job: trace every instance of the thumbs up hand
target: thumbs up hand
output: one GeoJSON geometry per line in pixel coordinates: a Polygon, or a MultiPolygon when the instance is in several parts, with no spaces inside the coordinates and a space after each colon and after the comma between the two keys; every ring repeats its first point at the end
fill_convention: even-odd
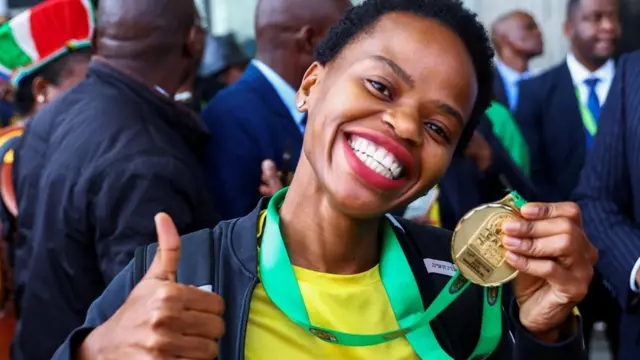
{"type": "Polygon", "coordinates": [[[224,301],[219,295],[201,290],[195,287],[175,283],[180,255],[180,237],[170,217],[165,214],[158,214],[155,219],[158,241],[158,251],[151,266],[145,276],[132,291],[123,306],[106,322],[94,330],[85,340],[79,350],[77,358],[82,360],[95,359],[212,359],[218,356],[218,340],[224,335],[224,323],[222,316],[224,309],[224,301]]]}

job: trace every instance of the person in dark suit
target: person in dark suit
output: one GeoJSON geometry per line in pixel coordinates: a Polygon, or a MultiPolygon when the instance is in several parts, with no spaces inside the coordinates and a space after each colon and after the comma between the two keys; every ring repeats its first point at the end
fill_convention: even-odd
{"type": "MultiPolygon", "coordinates": [[[[516,117],[529,146],[531,158],[531,178],[544,201],[567,201],[576,187],[597,127],[601,107],[605,102],[615,74],[614,54],[621,32],[618,0],[569,0],[564,32],[571,42],[571,51],[562,63],[540,76],[521,83],[519,104],[516,117]]],[[[588,296],[580,306],[584,316],[585,338],[589,340],[593,323],[602,320],[607,323],[607,335],[611,348],[616,352],[620,314],[620,310],[610,293],[603,285],[597,274],[588,296]]]]}
{"type": "Polygon", "coordinates": [[[621,34],[617,0],[569,0],[564,32],[571,42],[571,51],[567,56],[566,60],[550,70],[532,79],[522,81],[520,88],[519,102],[516,118],[528,143],[531,157],[531,178],[547,201],[561,201],[569,199],[577,183],[595,129],[601,106],[605,101],[615,73],[615,66],[612,58],[621,34]]]}
{"type": "Polygon", "coordinates": [[[246,215],[260,198],[259,188],[261,183],[261,162],[271,158],[282,171],[293,170],[298,161],[306,120],[304,114],[298,111],[295,99],[295,93],[306,70],[313,61],[313,50],[332,25],[336,23],[351,4],[349,0],[318,1],[314,0],[260,0],[256,14],[256,39],[257,47],[256,58],[252,60],[242,77],[236,82],[216,95],[201,114],[212,134],[206,154],[206,172],[209,186],[223,220],[246,215]]]}
{"type": "Polygon", "coordinates": [[[574,196],[583,211],[583,220],[585,232],[599,250],[600,258],[597,269],[612,290],[624,312],[621,324],[619,360],[637,359],[640,352],[640,319],[638,315],[640,286],[640,216],[638,211],[640,204],[640,122],[640,51],[620,58],[616,76],[607,103],[603,109],[601,125],[574,196]]]}
{"type": "Polygon", "coordinates": [[[519,85],[520,81],[527,79],[532,75],[528,65],[532,59],[542,54],[544,48],[542,34],[533,16],[523,11],[513,11],[502,16],[492,24],[491,35],[493,44],[497,54],[496,61],[496,75],[494,83],[494,94],[497,101],[506,106],[512,111],[516,110],[519,98],[519,85]]]}

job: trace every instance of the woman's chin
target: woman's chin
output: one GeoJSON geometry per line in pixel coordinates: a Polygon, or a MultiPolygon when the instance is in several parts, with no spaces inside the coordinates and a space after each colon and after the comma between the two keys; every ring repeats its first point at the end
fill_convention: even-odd
{"type": "Polygon", "coordinates": [[[397,206],[396,201],[391,202],[378,194],[367,189],[343,186],[332,189],[332,202],[341,212],[350,217],[361,219],[369,219],[378,217],[386,213],[397,206]]]}

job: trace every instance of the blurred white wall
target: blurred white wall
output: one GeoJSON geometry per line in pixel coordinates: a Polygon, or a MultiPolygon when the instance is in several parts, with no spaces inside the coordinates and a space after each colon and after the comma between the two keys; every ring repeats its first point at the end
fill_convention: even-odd
{"type": "Polygon", "coordinates": [[[0,16],[6,16],[9,14],[8,9],[8,0],[0,0],[0,16]]]}
{"type": "MultiPolygon", "coordinates": [[[[487,27],[500,15],[516,9],[523,9],[533,14],[543,31],[545,42],[545,54],[532,63],[532,68],[540,70],[546,68],[562,60],[566,54],[568,46],[562,32],[562,26],[565,16],[566,0],[462,0],[468,7],[477,13],[487,27]]],[[[212,32],[217,35],[234,32],[240,41],[252,38],[254,33],[253,18],[257,0],[209,0],[212,24],[212,32]]],[[[354,4],[363,0],[353,0],[354,4]]]]}

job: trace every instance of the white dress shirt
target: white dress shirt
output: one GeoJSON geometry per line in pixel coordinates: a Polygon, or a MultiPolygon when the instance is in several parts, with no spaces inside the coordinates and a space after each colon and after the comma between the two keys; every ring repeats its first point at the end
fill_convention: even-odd
{"type": "Polygon", "coordinates": [[[520,81],[530,78],[532,74],[530,70],[526,70],[525,72],[521,73],[505,64],[497,57],[495,61],[496,68],[500,77],[502,78],[505,88],[510,109],[516,111],[519,98],[519,85],[520,81]]]}
{"type": "Polygon", "coordinates": [[[298,111],[296,103],[296,90],[292,87],[276,72],[267,65],[256,59],[252,59],[251,63],[260,70],[260,71],[266,78],[273,87],[288,110],[299,129],[304,133],[304,126],[303,121],[305,114],[298,111]]]}
{"type": "Polygon", "coordinates": [[[597,78],[600,80],[597,84],[595,89],[600,105],[603,106],[605,102],[613,81],[615,74],[615,62],[611,59],[609,60],[602,66],[594,72],[590,71],[579,62],[572,53],[568,53],[566,61],[573,81],[574,86],[579,88],[581,104],[587,106],[590,88],[585,84],[585,80],[592,78],[597,78]]]}

